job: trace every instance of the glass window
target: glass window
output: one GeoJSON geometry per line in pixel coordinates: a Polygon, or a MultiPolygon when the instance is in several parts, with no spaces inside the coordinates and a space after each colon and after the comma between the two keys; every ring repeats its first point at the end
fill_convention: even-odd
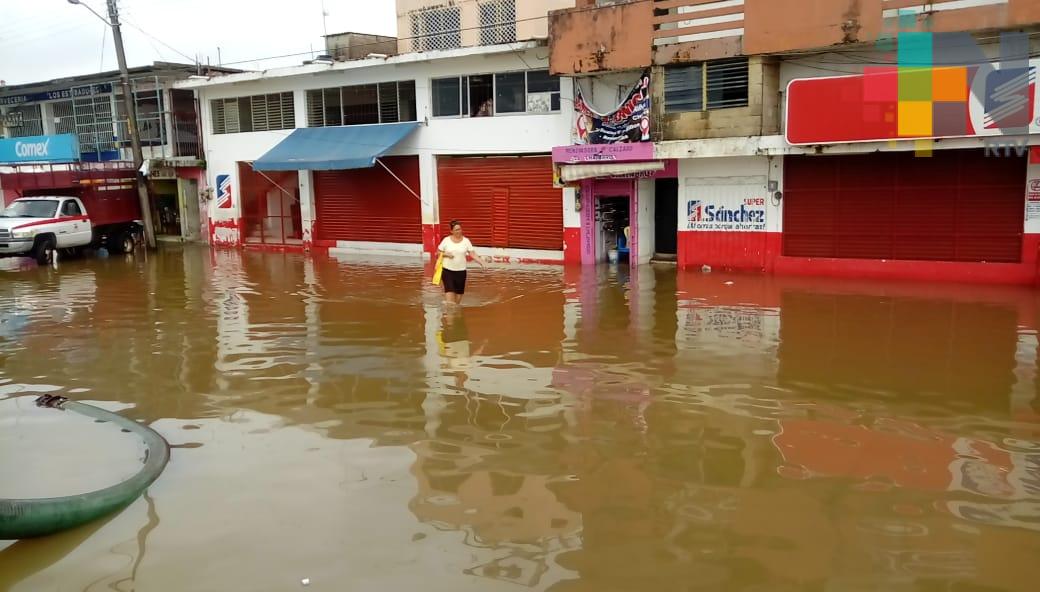
{"type": "Polygon", "coordinates": [[[398,93],[399,115],[400,121],[417,121],[417,112],[415,88],[415,81],[403,81],[398,83],[398,93]]]}
{"type": "Polygon", "coordinates": [[[522,113],[526,111],[526,78],[524,72],[495,74],[495,113],[522,113]]]}
{"type": "Polygon", "coordinates": [[[62,209],[62,216],[81,216],[82,212],[77,202],[72,200],[68,200],[63,203],[62,209]]]}
{"type": "Polygon", "coordinates": [[[341,92],[339,88],[330,88],[322,90],[324,121],[324,126],[338,126],[343,124],[343,118],[341,92]]]}
{"type": "Polygon", "coordinates": [[[527,112],[542,113],[560,110],[560,81],[558,77],[551,76],[548,70],[537,70],[527,72],[527,112]]]}
{"type": "Polygon", "coordinates": [[[377,84],[367,84],[347,87],[343,87],[342,91],[343,113],[343,125],[371,124],[379,123],[379,109],[377,84]]]}
{"type": "Polygon", "coordinates": [[[468,76],[468,115],[472,117],[479,117],[492,116],[494,113],[493,90],[493,75],[468,76]]]}
{"type": "Polygon", "coordinates": [[[432,79],[433,107],[433,114],[435,117],[446,116],[456,116],[461,115],[460,107],[461,103],[460,78],[456,78],[432,79]]]}

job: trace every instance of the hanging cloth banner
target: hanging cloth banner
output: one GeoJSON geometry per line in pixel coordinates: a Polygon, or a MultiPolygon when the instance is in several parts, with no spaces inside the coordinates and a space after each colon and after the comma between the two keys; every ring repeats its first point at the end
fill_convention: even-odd
{"type": "Polygon", "coordinates": [[[650,140],[651,91],[650,86],[650,69],[642,73],[638,82],[621,104],[609,113],[595,112],[584,98],[579,84],[577,85],[575,100],[577,144],[604,144],[646,142],[650,140]]]}

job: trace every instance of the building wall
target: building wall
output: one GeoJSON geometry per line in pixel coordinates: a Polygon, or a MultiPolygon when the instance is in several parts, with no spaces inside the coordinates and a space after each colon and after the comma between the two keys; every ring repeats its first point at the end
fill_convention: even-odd
{"type": "Polygon", "coordinates": [[[658,140],[669,140],[763,135],[770,135],[780,132],[780,108],[779,65],[774,59],[755,56],[749,59],[748,76],[748,107],[743,107],[691,112],[669,113],[665,111],[664,93],[665,81],[665,68],[655,66],[652,77],[654,138],[658,140]]]}
{"type": "Polygon", "coordinates": [[[365,34],[349,32],[325,36],[325,42],[326,52],[336,60],[348,60],[361,59],[371,54],[395,55],[398,51],[397,39],[393,37],[370,34],[365,34]]]}
{"type": "MultiPolygon", "coordinates": [[[[399,53],[415,52],[412,38],[412,13],[426,9],[450,6],[460,7],[461,27],[461,42],[463,47],[479,46],[479,3],[472,0],[396,0],[398,43],[399,53]]],[[[516,18],[516,40],[522,41],[548,38],[548,11],[575,6],[573,0],[515,0],[516,18]]]]}
{"type": "MultiPolygon", "coordinates": [[[[420,188],[415,188],[423,200],[422,214],[424,231],[432,233],[439,222],[437,207],[437,155],[548,154],[554,146],[568,144],[573,100],[573,85],[569,79],[561,80],[561,112],[549,114],[523,114],[476,118],[436,118],[432,116],[431,79],[448,76],[545,68],[547,63],[544,49],[528,49],[517,52],[482,53],[435,60],[406,59],[389,67],[381,60],[368,60],[328,66],[307,66],[283,70],[285,77],[269,72],[269,78],[198,88],[208,168],[207,184],[214,188],[217,175],[231,174],[233,185],[233,208],[217,209],[215,200],[209,202],[211,241],[216,244],[237,245],[241,243],[238,221],[241,217],[236,162],[256,160],[290,134],[292,130],[227,134],[212,134],[210,100],[284,91],[293,91],[297,126],[306,127],[305,90],[377,82],[415,80],[418,120],[426,123],[395,148],[389,155],[418,155],[420,166],[420,188]]],[[[301,174],[299,180],[305,245],[310,243],[314,214],[310,174],[301,174]]],[[[496,252],[491,254],[508,258],[510,252],[496,252]]],[[[564,207],[564,191],[560,189],[560,204],[564,207]]],[[[548,258],[562,258],[561,252],[548,258]]],[[[348,245],[357,249],[365,245],[348,245]]]]}
{"type": "Polygon", "coordinates": [[[650,2],[636,2],[592,9],[585,7],[559,11],[552,14],[549,20],[549,34],[551,53],[551,70],[555,73],[580,74],[644,68],[652,64],[650,35],[652,28],[653,9],[650,2]]]}
{"type": "Polygon", "coordinates": [[[682,2],[583,3],[578,9],[556,12],[550,20],[553,71],[564,75],[605,71],[743,55],[758,55],[818,49],[839,49],[856,44],[870,44],[905,29],[934,32],[1012,30],[1036,25],[1040,20],[1040,4],[1033,0],[942,0],[938,1],[860,0],[745,0],[739,4],[722,0],[689,0],[682,2]],[[901,21],[896,18],[900,10],[918,13],[901,21]]]}
{"type": "Polygon", "coordinates": [[[740,156],[715,158],[687,158],[679,161],[678,261],[681,267],[699,267],[704,266],[762,271],[768,269],[770,261],[779,251],[782,211],[782,203],[769,198],[769,181],[776,181],[782,185],[782,163],[779,159],[763,156],[740,156]],[[738,209],[744,207],[764,210],[764,226],[752,225],[743,229],[723,228],[728,225],[698,222],[691,217],[690,203],[698,204],[701,209],[700,220],[706,219],[705,211],[708,207],[738,209]]]}

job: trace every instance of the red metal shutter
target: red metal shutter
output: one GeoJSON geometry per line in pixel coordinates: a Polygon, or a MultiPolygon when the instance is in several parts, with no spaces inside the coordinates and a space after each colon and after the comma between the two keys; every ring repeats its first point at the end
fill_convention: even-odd
{"type": "MultiPolygon", "coordinates": [[[[328,240],[409,243],[422,243],[420,201],[379,165],[371,168],[334,171],[315,171],[313,175],[317,218],[316,235],[319,240],[328,240]]],[[[418,193],[420,188],[418,156],[386,157],[381,159],[393,172],[418,193]]]]}
{"type": "Polygon", "coordinates": [[[955,261],[1020,262],[1024,211],[1025,158],[988,158],[979,150],[936,151],[931,157],[917,157],[911,152],[832,156],[793,156],[785,158],[783,255],[798,257],[955,261]]]}
{"type": "Polygon", "coordinates": [[[532,249],[561,250],[563,242],[562,190],[553,187],[551,157],[539,156],[535,157],[443,157],[438,160],[438,185],[442,232],[447,233],[447,225],[453,218],[463,222],[466,234],[476,245],[532,249]]]}

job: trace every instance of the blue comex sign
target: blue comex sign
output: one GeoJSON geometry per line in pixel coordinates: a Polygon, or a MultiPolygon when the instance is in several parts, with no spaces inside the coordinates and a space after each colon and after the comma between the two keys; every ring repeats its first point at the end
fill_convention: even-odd
{"type": "Polygon", "coordinates": [[[35,136],[5,139],[0,139],[0,163],[6,164],[29,163],[61,163],[78,161],[80,157],[78,137],[74,134],[35,136]]]}

